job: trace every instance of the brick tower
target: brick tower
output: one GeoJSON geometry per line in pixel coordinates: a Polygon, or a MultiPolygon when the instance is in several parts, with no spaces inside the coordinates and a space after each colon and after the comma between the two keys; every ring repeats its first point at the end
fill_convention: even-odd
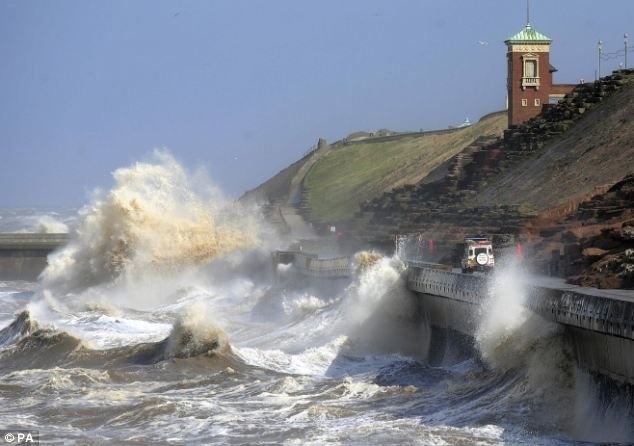
{"type": "Polygon", "coordinates": [[[507,53],[508,67],[507,89],[508,95],[508,121],[509,127],[518,125],[539,114],[543,105],[559,99],[572,90],[573,85],[553,85],[553,72],[557,71],[549,62],[551,39],[534,29],[529,22],[521,31],[505,41],[508,49],[507,53]]]}

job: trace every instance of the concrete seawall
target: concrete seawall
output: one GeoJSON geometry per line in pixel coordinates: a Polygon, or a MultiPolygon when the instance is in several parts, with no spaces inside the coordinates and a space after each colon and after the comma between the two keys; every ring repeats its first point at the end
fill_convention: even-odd
{"type": "Polygon", "coordinates": [[[51,252],[67,243],[69,238],[67,234],[45,234],[23,233],[0,233],[0,280],[35,280],[47,265],[47,257],[51,252]]]}
{"type": "MultiPolygon", "coordinates": [[[[564,337],[572,348],[579,367],[620,382],[634,384],[634,293],[581,288],[560,282],[542,283],[536,278],[524,287],[525,299],[523,306],[547,320],[560,325],[564,331],[564,337]]],[[[473,338],[478,327],[482,304],[486,303],[493,286],[491,279],[485,276],[463,274],[430,266],[410,263],[407,270],[407,287],[420,296],[421,313],[432,327],[432,336],[437,338],[434,343],[438,345],[450,340],[456,334],[461,338],[473,338]]],[[[285,263],[292,263],[303,276],[331,278],[350,276],[353,272],[351,258],[319,259],[314,255],[301,252],[284,251],[273,257],[278,261],[283,257],[285,263]]]]}
{"type": "MultiPolygon", "coordinates": [[[[569,286],[561,288],[527,285],[524,290],[526,297],[524,306],[547,320],[561,325],[564,329],[566,338],[572,347],[579,366],[584,369],[607,376],[617,381],[634,384],[634,298],[621,294],[569,286]]],[[[424,309],[428,315],[431,324],[437,328],[454,330],[464,335],[473,336],[478,323],[479,308],[488,298],[492,286],[486,277],[469,275],[410,266],[408,270],[407,283],[409,289],[421,295],[424,309]]]]}

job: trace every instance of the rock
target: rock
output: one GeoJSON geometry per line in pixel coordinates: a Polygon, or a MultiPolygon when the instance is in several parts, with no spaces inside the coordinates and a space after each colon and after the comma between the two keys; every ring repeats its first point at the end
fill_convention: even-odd
{"type": "Polygon", "coordinates": [[[564,256],[567,256],[571,258],[577,258],[581,255],[582,251],[581,245],[578,243],[571,243],[573,244],[568,244],[564,245],[564,256]]]}
{"type": "Polygon", "coordinates": [[[583,275],[573,275],[575,276],[570,276],[566,279],[566,283],[568,283],[574,285],[583,286],[582,284],[584,277],[583,275]]]}
{"type": "Polygon", "coordinates": [[[621,229],[621,238],[625,241],[634,241],[634,226],[626,226],[621,229]]]}
{"type": "Polygon", "coordinates": [[[609,251],[599,248],[593,247],[589,247],[591,248],[587,248],[583,249],[582,253],[583,257],[588,258],[586,259],[590,261],[590,263],[593,263],[606,255],[609,251]]]}
{"type": "Polygon", "coordinates": [[[597,287],[601,289],[621,289],[625,287],[625,282],[622,278],[615,276],[608,276],[606,277],[602,277],[598,278],[597,282],[597,287]]]}
{"type": "Polygon", "coordinates": [[[612,232],[612,228],[607,230],[602,230],[601,235],[594,238],[591,242],[593,247],[600,248],[606,250],[611,250],[621,247],[621,242],[618,236],[615,237],[616,234],[612,232]]]}

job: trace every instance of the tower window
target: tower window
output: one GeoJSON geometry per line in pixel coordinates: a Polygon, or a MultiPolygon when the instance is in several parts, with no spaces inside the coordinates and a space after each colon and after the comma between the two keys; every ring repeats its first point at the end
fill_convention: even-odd
{"type": "Polygon", "coordinates": [[[540,106],[541,104],[541,102],[539,98],[536,98],[534,101],[534,105],[536,106],[540,106]]]}
{"type": "Polygon", "coordinates": [[[536,87],[538,90],[540,85],[539,60],[539,56],[534,54],[526,54],[522,56],[523,61],[523,65],[522,88],[524,89],[527,87],[536,87]]]}
{"type": "Polygon", "coordinates": [[[537,61],[533,59],[530,59],[525,61],[524,70],[524,77],[532,78],[537,77],[537,61]]]}
{"type": "Polygon", "coordinates": [[[522,99],[521,101],[521,105],[524,107],[528,106],[528,99],[522,99]]]}

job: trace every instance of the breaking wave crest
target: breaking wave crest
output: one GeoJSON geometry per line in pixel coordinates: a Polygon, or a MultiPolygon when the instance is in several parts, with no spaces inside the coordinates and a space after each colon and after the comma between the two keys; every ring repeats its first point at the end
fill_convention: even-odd
{"type": "Polygon", "coordinates": [[[25,310],[16,316],[16,319],[6,327],[0,330],[0,346],[4,346],[13,343],[37,330],[40,326],[31,317],[29,311],[25,310]]]}
{"type": "Polygon", "coordinates": [[[206,308],[201,304],[195,304],[186,308],[184,312],[178,317],[167,340],[165,355],[168,358],[174,357],[181,358],[204,355],[210,356],[219,353],[227,353],[231,351],[228,339],[224,331],[213,322],[207,313],[206,308]]]}
{"type": "Polygon", "coordinates": [[[36,368],[48,368],[61,365],[89,366],[119,363],[152,364],[171,359],[184,359],[202,356],[206,357],[227,356],[232,352],[228,338],[224,331],[211,320],[203,306],[194,304],[186,308],[176,320],[169,335],[164,340],[99,350],[95,349],[88,343],[76,336],[53,326],[42,326],[33,319],[29,311],[21,312],[13,322],[0,331],[0,358],[7,367],[13,369],[36,368]]]}
{"type": "Polygon", "coordinates": [[[79,225],[67,247],[49,257],[49,265],[41,276],[45,287],[66,290],[81,289],[115,280],[140,278],[149,274],[162,274],[179,271],[205,262],[233,251],[256,246],[258,233],[255,217],[246,210],[225,202],[217,191],[198,174],[190,174],[166,152],[156,151],[152,163],[140,163],[114,171],[115,186],[107,193],[96,193],[92,203],[81,211],[79,225]]]}
{"type": "Polygon", "coordinates": [[[68,333],[49,326],[41,326],[37,321],[33,319],[29,311],[25,310],[19,314],[11,324],[0,331],[0,370],[10,369],[15,370],[31,368],[47,368],[54,364],[59,364],[65,362],[70,354],[82,346],[82,340],[68,333]]]}

